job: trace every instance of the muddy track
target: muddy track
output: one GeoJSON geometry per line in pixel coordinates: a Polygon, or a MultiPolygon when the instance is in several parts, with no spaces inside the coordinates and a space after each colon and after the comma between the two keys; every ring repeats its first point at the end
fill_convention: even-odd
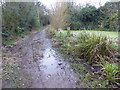
{"type": "Polygon", "coordinates": [[[21,67],[23,69],[31,76],[32,80],[31,86],[30,84],[28,87],[29,88],[80,88],[79,84],[78,86],[77,83],[78,78],[77,74],[74,73],[69,64],[69,63],[60,56],[59,53],[52,48],[52,43],[46,36],[46,30],[42,30],[41,32],[36,33],[30,37],[29,38],[29,39],[18,45],[17,45],[13,48],[12,49],[12,53],[20,52],[22,60],[21,67]]]}

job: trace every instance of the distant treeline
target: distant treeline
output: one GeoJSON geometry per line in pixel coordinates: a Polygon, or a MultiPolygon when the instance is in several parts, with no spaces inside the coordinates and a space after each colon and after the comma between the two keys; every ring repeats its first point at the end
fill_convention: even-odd
{"type": "Polygon", "coordinates": [[[60,3],[62,4],[57,3],[55,8],[52,10],[51,11],[47,9],[46,8],[41,2],[6,2],[2,3],[2,30],[3,42],[6,40],[10,40],[17,36],[19,36],[25,32],[26,32],[40,26],[45,26],[49,24],[50,24],[56,29],[62,28],[63,29],[67,29],[69,26],[71,30],[81,30],[85,29],[87,30],[91,30],[95,29],[116,31],[119,29],[118,16],[118,10],[119,3],[117,2],[107,2],[105,5],[98,8],[97,8],[94,6],[87,4],[85,5],[87,6],[75,5],[70,2],[64,3],[60,3]]]}
{"type": "Polygon", "coordinates": [[[118,18],[119,2],[108,2],[103,6],[98,7],[100,8],[96,8],[95,6],[88,4],[85,5],[87,6],[75,5],[74,3],[68,2],[67,3],[63,3],[59,4],[59,8],[58,5],[56,7],[53,13],[52,26],[53,24],[54,28],[58,29],[59,28],[67,29],[67,27],[70,27],[71,30],[92,30],[97,29],[104,30],[117,31],[119,28],[118,18]],[[61,19],[62,21],[62,23],[60,24],[54,25],[57,23],[55,23],[58,19],[56,19],[60,17],[56,17],[61,14],[59,14],[59,12],[64,13],[62,14],[61,15],[62,16],[59,20],[59,23],[61,19]],[[63,21],[63,19],[65,24],[65,22],[67,23],[62,26],[63,21]],[[64,11],[63,11],[63,7],[67,9],[64,9],[64,11]]]}

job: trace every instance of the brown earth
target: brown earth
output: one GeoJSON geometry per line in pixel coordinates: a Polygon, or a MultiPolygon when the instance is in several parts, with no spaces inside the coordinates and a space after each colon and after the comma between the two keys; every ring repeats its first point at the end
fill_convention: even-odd
{"type": "Polygon", "coordinates": [[[11,48],[3,50],[3,54],[6,53],[10,54],[8,59],[7,60],[4,56],[3,60],[5,61],[2,61],[6,63],[12,59],[11,62],[18,66],[12,68],[16,73],[12,72],[14,73],[9,75],[4,74],[4,72],[7,68],[6,69],[3,62],[3,82],[2,87],[5,88],[12,87],[11,84],[15,86],[15,87],[19,86],[29,88],[80,88],[80,85],[76,84],[79,79],[77,75],[72,69],[67,61],[63,58],[61,56],[52,46],[52,44],[51,40],[47,38],[46,34],[46,30],[42,30],[41,32],[38,32],[32,35],[26,40],[21,43],[16,45],[11,48]],[[12,80],[10,79],[13,78],[12,80]],[[7,76],[7,80],[6,78],[7,76]],[[16,79],[18,80],[15,80],[16,79]],[[16,82],[17,81],[19,82],[16,82]]]}

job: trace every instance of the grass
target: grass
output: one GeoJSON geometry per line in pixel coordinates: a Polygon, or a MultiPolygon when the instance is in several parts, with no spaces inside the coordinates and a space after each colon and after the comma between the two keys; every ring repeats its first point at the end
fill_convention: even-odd
{"type": "Polygon", "coordinates": [[[99,61],[101,56],[104,57],[106,57],[106,59],[109,57],[113,56],[114,47],[113,49],[112,46],[113,45],[112,41],[107,40],[110,39],[105,36],[98,35],[94,34],[91,34],[87,32],[81,31],[77,37],[77,38],[73,36],[70,32],[71,31],[67,31],[67,33],[60,33],[60,35],[56,35],[57,37],[57,41],[58,39],[60,43],[61,42],[64,44],[60,47],[63,47],[64,52],[67,54],[74,55],[72,56],[79,57],[83,57],[85,58],[92,63],[94,63],[96,61],[98,62],[99,61]],[[75,38],[77,39],[74,39],[75,38]]]}
{"type": "Polygon", "coordinates": [[[78,35],[81,31],[85,31],[92,34],[95,33],[93,34],[100,35],[98,34],[104,35],[110,38],[114,41],[114,40],[118,40],[118,32],[108,31],[101,31],[89,30],[81,30],[79,31],[71,30],[72,33],[76,35],[78,35]]]}
{"type": "Polygon", "coordinates": [[[106,88],[115,87],[120,84],[119,83],[119,82],[115,80],[115,77],[119,76],[118,75],[117,65],[115,63],[115,58],[114,54],[116,53],[116,47],[114,41],[116,41],[118,37],[118,33],[117,32],[101,31],[85,31],[87,30],[81,31],[69,31],[71,30],[63,31],[58,31],[58,32],[53,29],[49,31],[48,32],[49,36],[51,36],[55,44],[56,42],[59,49],[59,50],[62,54],[71,56],[75,59],[73,60],[68,58],[68,61],[72,63],[71,65],[74,69],[76,73],[77,71],[80,75],[80,84],[82,84],[82,87],[99,88],[106,88]],[[86,68],[86,64],[88,64],[92,67],[96,64],[97,65],[100,67],[97,71],[95,69],[97,68],[92,68],[94,69],[92,73],[88,70],[86,68]],[[86,63],[85,65],[83,64],[81,64],[81,62],[85,62],[86,63]],[[102,63],[105,62],[109,62],[105,64],[102,63]],[[103,71],[101,73],[101,69],[101,67],[103,71]],[[109,75],[107,74],[105,73],[109,73],[109,75]],[[114,80],[113,82],[110,81],[114,80]],[[109,68],[110,67],[112,68],[109,68]]]}
{"type": "Polygon", "coordinates": [[[116,76],[119,72],[118,68],[118,64],[114,63],[104,62],[102,66],[101,64],[102,68],[101,70],[103,70],[104,74],[106,77],[106,79],[110,82],[108,83],[113,82],[115,83],[118,79],[120,77],[116,77],[116,76]]]}
{"type": "Polygon", "coordinates": [[[18,42],[14,41],[10,40],[12,41],[4,41],[4,44],[7,45],[16,45],[17,43],[18,42]]]}

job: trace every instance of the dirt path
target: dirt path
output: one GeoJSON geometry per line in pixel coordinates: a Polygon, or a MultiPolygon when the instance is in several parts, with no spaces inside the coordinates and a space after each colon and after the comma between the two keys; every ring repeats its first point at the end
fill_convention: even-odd
{"type": "Polygon", "coordinates": [[[78,79],[76,74],[73,71],[70,66],[68,62],[61,57],[58,52],[55,51],[52,47],[52,43],[46,36],[46,32],[45,30],[41,30],[43,31],[37,33],[33,35],[27,40],[20,44],[15,46],[16,47],[12,48],[12,53],[20,52],[22,60],[21,67],[23,69],[32,77],[32,82],[30,86],[29,84],[29,88],[79,88],[80,86],[76,83],[78,79]]]}

